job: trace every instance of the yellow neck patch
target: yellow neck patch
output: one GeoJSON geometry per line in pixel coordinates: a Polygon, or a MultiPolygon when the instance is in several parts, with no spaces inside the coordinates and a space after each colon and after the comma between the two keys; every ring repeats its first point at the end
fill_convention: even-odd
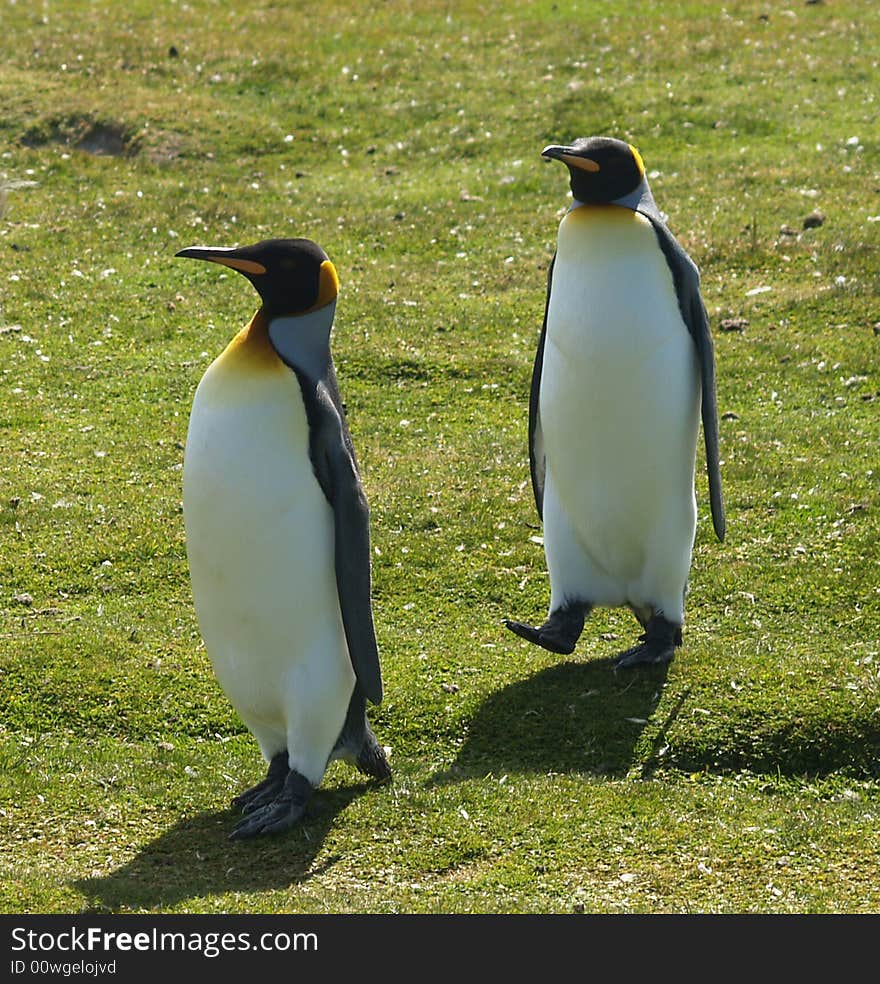
{"type": "Polygon", "coordinates": [[[250,322],[230,342],[219,358],[226,364],[234,364],[247,365],[253,368],[281,367],[283,365],[270,341],[268,333],[268,321],[261,307],[254,315],[250,322]]]}

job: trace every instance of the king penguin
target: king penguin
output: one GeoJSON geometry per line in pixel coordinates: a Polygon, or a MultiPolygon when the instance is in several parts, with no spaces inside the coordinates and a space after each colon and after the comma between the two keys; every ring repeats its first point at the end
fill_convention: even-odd
{"type": "Polygon", "coordinates": [[[244,813],[229,837],[236,840],[285,831],[299,822],[330,761],[340,758],[354,763],[363,773],[385,781],[391,774],[389,763],[366,718],[366,699],[378,705],[384,693],[372,610],[369,511],[340,395],[329,343],[339,285],[336,269],[323,249],[308,239],[274,239],[239,248],[192,246],[175,255],[214,262],[244,274],[262,300],[256,314],[209,366],[197,386],[189,420],[183,470],[183,513],[192,592],[199,627],[218,682],[256,740],[269,768],[265,779],[232,800],[244,813]]]}
{"type": "Polygon", "coordinates": [[[516,634],[555,653],[571,654],[593,607],[629,607],[643,628],[638,644],[617,655],[614,668],[669,663],[682,640],[685,598],[696,529],[695,463],[700,421],[702,417],[712,519],[717,538],[725,538],[725,518],[720,475],[714,353],[697,267],[671,233],[653,200],[640,154],[631,144],[608,137],[590,137],[543,148],[542,157],[567,165],[573,201],[559,225],[556,248],[548,273],[544,318],[532,374],[528,430],[531,479],[538,513],[543,523],[545,553],[550,582],[549,615],[540,627],[508,619],[505,625],[516,634]]]}

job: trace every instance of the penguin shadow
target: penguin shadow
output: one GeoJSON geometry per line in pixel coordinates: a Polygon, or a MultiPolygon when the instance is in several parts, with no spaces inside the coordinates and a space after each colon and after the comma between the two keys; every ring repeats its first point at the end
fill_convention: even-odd
{"type": "Polygon", "coordinates": [[[86,898],[85,912],[101,913],[171,907],[191,898],[241,891],[247,892],[283,888],[299,884],[332,867],[336,858],[330,857],[314,868],[314,861],[337,817],[356,799],[376,785],[369,781],[338,788],[318,788],[313,795],[303,822],[293,830],[277,836],[259,837],[252,840],[230,842],[228,836],[240,815],[239,810],[210,811],[182,819],[174,826],[143,846],[134,857],[109,874],[75,880],[71,885],[86,898]]]}
{"type": "MultiPolygon", "coordinates": [[[[493,773],[578,773],[609,777],[624,776],[632,766],[636,745],[656,706],[668,675],[668,665],[640,668],[638,672],[614,670],[612,660],[568,661],[553,665],[487,696],[470,721],[467,736],[452,765],[432,777],[431,784],[443,784],[493,773]]],[[[667,721],[654,743],[662,743],[667,721]]]]}

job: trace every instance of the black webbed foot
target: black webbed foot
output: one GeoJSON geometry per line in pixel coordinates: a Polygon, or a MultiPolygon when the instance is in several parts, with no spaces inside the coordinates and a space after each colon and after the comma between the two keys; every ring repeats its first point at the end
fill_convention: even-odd
{"type": "Polygon", "coordinates": [[[510,631],[532,643],[558,654],[567,655],[573,652],[584,626],[586,612],[589,607],[582,605],[567,605],[552,612],[546,621],[538,628],[525,623],[506,619],[505,624],[510,631]]]}
{"type": "Polygon", "coordinates": [[[681,626],[670,622],[661,615],[655,614],[649,620],[644,633],[639,638],[640,644],[620,653],[613,662],[614,670],[645,665],[657,665],[669,663],[673,659],[676,646],[680,646],[682,641],[681,626]]]}
{"type": "Polygon", "coordinates": [[[308,801],[313,791],[311,783],[301,774],[293,770],[289,770],[279,793],[271,800],[248,811],[235,827],[229,836],[230,840],[250,839],[259,836],[281,833],[294,827],[304,816],[308,801]]]}
{"type": "Polygon", "coordinates": [[[284,781],[289,771],[288,754],[286,750],[278,753],[271,759],[266,777],[259,783],[239,794],[232,801],[233,807],[241,809],[246,812],[275,798],[283,787],[284,781]]]}

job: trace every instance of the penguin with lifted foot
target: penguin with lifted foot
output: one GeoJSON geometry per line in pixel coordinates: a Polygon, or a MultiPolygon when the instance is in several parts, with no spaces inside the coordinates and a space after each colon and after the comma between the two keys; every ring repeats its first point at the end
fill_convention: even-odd
{"type": "Polygon", "coordinates": [[[339,286],[335,267],[322,248],[307,239],[275,239],[240,248],[190,246],[175,255],[218,263],[246,276],[263,302],[254,316],[211,364],[198,384],[190,415],[183,469],[183,502],[186,545],[195,609],[205,646],[220,685],[255,738],[269,767],[265,779],[233,800],[244,814],[229,837],[237,840],[284,831],[299,823],[331,760],[342,758],[375,779],[388,780],[392,770],[366,718],[366,701],[381,703],[383,688],[372,610],[369,511],[339,392],[329,344],[339,286]]]}
{"type": "Polygon", "coordinates": [[[517,635],[554,653],[571,654],[593,607],[629,607],[644,629],[637,644],[616,656],[614,668],[668,663],[682,642],[685,597],[696,529],[695,464],[699,426],[702,418],[713,526],[720,541],[726,533],[720,473],[714,351],[696,267],[667,227],[652,197],[641,156],[632,145],[607,137],[578,138],[571,146],[547,145],[541,156],[566,164],[574,201],[559,225],[556,249],[548,274],[544,320],[533,369],[529,413],[530,470],[537,511],[542,520],[551,591],[548,619],[540,626],[507,619],[506,626],[517,635]]]}

